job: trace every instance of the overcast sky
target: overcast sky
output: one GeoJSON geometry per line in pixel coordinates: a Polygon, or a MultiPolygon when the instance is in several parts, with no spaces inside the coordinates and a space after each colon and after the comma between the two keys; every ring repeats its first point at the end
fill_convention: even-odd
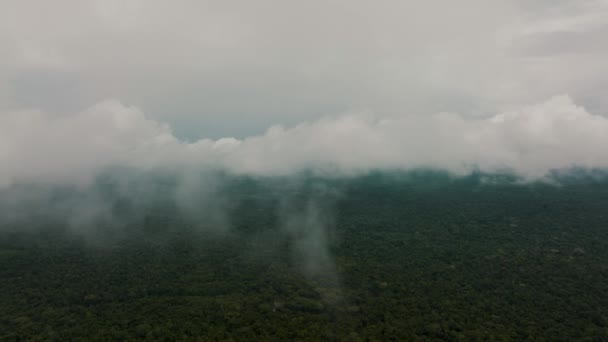
{"type": "Polygon", "coordinates": [[[500,109],[543,101],[554,95],[568,94],[579,104],[603,115],[608,104],[605,94],[608,88],[608,0],[525,1],[521,0],[409,1],[268,1],[57,0],[53,1],[0,0],[0,83],[2,107],[15,109],[34,108],[55,112],[74,112],[106,99],[115,99],[143,110],[148,116],[170,123],[177,134],[186,138],[234,136],[241,137],[260,133],[273,124],[292,124],[308,119],[354,111],[371,111],[380,115],[425,114],[441,111],[457,111],[469,115],[490,115],[500,109]]]}
{"type": "MultiPolygon", "coordinates": [[[[469,130],[502,117],[528,119],[504,113],[538,113],[559,103],[571,113],[585,113],[576,120],[583,130],[565,140],[582,138],[581,149],[602,142],[606,131],[595,131],[591,142],[585,128],[605,126],[608,103],[608,0],[525,0],[405,1],[311,0],[307,1],[271,0],[247,1],[67,0],[0,0],[0,124],[0,158],[5,158],[2,173],[10,175],[34,160],[40,143],[61,150],[81,140],[93,144],[89,138],[97,130],[99,108],[130,113],[99,135],[110,140],[121,134],[118,129],[135,117],[151,124],[154,138],[160,135],[179,144],[207,141],[231,145],[266,136],[268,127],[280,124],[288,130],[302,122],[310,122],[311,135],[321,123],[338,122],[346,117],[371,117],[371,127],[385,121],[405,123],[412,117],[421,118],[411,128],[446,111],[467,122],[465,129],[470,139],[469,130]],[[49,134],[62,135],[74,134],[61,145],[49,134]]],[[[402,149],[402,140],[384,137],[373,140],[393,147],[380,158],[375,152],[365,161],[393,160],[386,165],[403,165],[402,154],[397,162],[387,155],[402,149]]],[[[240,148],[229,156],[230,165],[251,165],[249,157],[236,158],[252,147],[240,148]]],[[[585,158],[587,165],[600,165],[601,150],[585,158]]],[[[469,149],[463,156],[461,163],[479,163],[469,149]]],[[[537,121],[558,119],[555,113],[544,113],[537,121]]],[[[522,122],[522,131],[540,130],[522,122]]],[[[521,147],[510,147],[505,153],[521,153],[521,147]]],[[[88,164],[76,159],[74,165],[104,164],[103,160],[88,164]]],[[[554,135],[556,125],[541,125],[554,135]]],[[[311,157],[307,157],[294,164],[309,165],[311,157]]],[[[552,166],[568,165],[573,160],[564,160],[552,166]]],[[[113,112],[102,117],[117,119],[119,115],[113,112]]],[[[566,147],[559,145],[553,150],[557,155],[566,147]]],[[[428,134],[442,125],[433,123],[428,134]]],[[[326,151],[326,145],[314,147],[326,151]]]]}

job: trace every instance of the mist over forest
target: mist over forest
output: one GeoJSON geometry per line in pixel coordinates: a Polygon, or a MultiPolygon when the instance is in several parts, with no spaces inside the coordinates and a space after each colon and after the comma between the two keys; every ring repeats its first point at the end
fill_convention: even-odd
{"type": "Polygon", "coordinates": [[[376,171],[354,177],[328,177],[307,172],[287,177],[234,176],[223,172],[206,172],[179,177],[174,174],[142,174],[122,170],[102,175],[87,187],[34,185],[7,188],[0,193],[2,212],[0,227],[0,258],[3,289],[1,296],[3,338],[73,339],[94,334],[99,339],[311,339],[422,339],[501,338],[506,339],[603,337],[606,333],[607,237],[608,176],[603,171],[575,170],[554,174],[542,181],[528,182],[511,174],[472,174],[459,177],[444,171],[376,171]]]}
{"type": "Polygon", "coordinates": [[[383,1],[183,0],[0,0],[0,341],[554,341],[608,341],[608,0],[383,1]]]}

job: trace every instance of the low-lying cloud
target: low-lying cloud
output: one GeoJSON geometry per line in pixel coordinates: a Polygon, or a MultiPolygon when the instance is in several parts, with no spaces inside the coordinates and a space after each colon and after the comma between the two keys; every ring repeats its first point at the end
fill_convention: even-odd
{"type": "Polygon", "coordinates": [[[539,178],[554,170],[576,167],[600,169],[608,167],[608,119],[588,112],[585,108],[578,106],[566,95],[554,97],[545,102],[483,118],[475,118],[457,113],[440,113],[430,116],[405,115],[384,119],[368,114],[348,114],[302,123],[292,127],[274,126],[261,135],[240,139],[231,138],[203,139],[193,142],[180,141],[167,124],[150,119],[140,110],[114,100],[104,101],[78,113],[60,115],[39,111],[17,111],[0,114],[0,183],[3,187],[21,183],[86,184],[108,168],[123,167],[145,170],[167,169],[173,170],[186,168],[224,170],[237,174],[268,175],[287,175],[304,170],[312,170],[337,175],[350,174],[377,169],[396,169],[437,168],[460,174],[472,171],[495,172],[511,172],[526,178],[539,178]]]}

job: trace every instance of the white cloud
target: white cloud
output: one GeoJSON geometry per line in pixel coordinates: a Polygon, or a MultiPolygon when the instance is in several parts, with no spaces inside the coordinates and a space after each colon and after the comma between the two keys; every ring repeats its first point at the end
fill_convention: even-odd
{"type": "Polygon", "coordinates": [[[175,143],[175,139],[167,126],[145,118],[142,112],[135,108],[126,107],[115,101],[105,101],[77,114],[60,116],[40,111],[22,111],[3,113],[0,117],[0,145],[2,149],[0,153],[0,184],[8,184],[14,182],[45,181],[56,182],[86,182],[106,167],[116,164],[127,164],[131,158],[137,158],[141,149],[156,145],[175,143]]]}
{"type": "Polygon", "coordinates": [[[39,182],[70,183],[86,183],[108,167],[123,166],[142,169],[173,168],[221,168],[237,173],[272,175],[284,175],[307,169],[313,169],[340,175],[376,169],[409,169],[425,167],[446,169],[456,173],[465,173],[477,169],[488,172],[511,171],[528,178],[538,178],[553,170],[577,166],[589,168],[608,168],[608,119],[588,113],[584,108],[575,105],[568,96],[557,96],[543,103],[485,118],[473,118],[453,113],[442,113],[431,116],[411,115],[384,119],[366,115],[347,115],[325,118],[288,128],[273,126],[264,134],[240,140],[232,138],[206,139],[188,143],[175,138],[168,125],[147,118],[137,108],[124,106],[117,101],[105,101],[77,114],[59,116],[39,111],[3,113],[0,117],[0,184],[39,182]]]}
{"type": "Polygon", "coordinates": [[[423,167],[444,168],[458,173],[468,172],[476,168],[489,172],[511,170],[525,177],[539,177],[554,169],[562,169],[574,166],[604,168],[608,166],[608,151],[602,146],[608,146],[608,119],[588,113],[584,108],[576,106],[568,96],[557,96],[544,103],[501,114],[485,119],[473,119],[457,114],[445,113],[432,116],[409,116],[384,120],[374,120],[358,116],[345,116],[333,119],[325,119],[309,124],[303,124],[290,129],[275,127],[262,136],[247,139],[227,157],[227,163],[234,171],[265,172],[287,172],[307,167],[321,166],[345,172],[378,168],[394,168],[407,169],[423,167]]]}

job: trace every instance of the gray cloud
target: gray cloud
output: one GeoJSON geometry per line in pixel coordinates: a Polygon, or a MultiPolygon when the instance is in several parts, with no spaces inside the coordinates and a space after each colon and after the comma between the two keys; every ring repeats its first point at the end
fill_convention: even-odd
{"type": "Polygon", "coordinates": [[[4,0],[0,15],[0,72],[5,76],[0,83],[0,109],[40,108],[50,112],[74,111],[107,98],[115,98],[143,109],[151,118],[170,123],[180,138],[220,137],[228,135],[243,137],[259,133],[272,124],[294,125],[299,122],[348,111],[369,110],[383,116],[400,115],[405,112],[431,114],[441,111],[456,111],[481,115],[540,101],[556,94],[567,93],[583,105],[599,103],[604,94],[596,86],[604,82],[607,66],[604,46],[598,39],[608,8],[605,1],[570,1],[530,3],[526,1],[487,1],[474,0],[450,4],[440,1],[408,2],[334,1],[290,2],[266,0],[253,2],[241,1],[84,1],[62,0],[51,3],[4,0]],[[576,34],[576,43],[567,38],[576,34]]]}

